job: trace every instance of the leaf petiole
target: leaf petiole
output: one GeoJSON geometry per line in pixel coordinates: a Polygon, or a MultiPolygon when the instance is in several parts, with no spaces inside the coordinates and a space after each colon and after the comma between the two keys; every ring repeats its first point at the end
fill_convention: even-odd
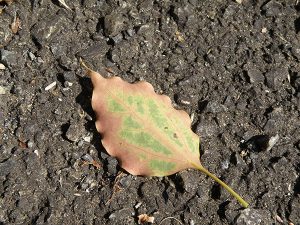
{"type": "Polygon", "coordinates": [[[249,205],[244,199],[231,188],[225,183],[222,181],[217,177],[202,166],[191,162],[192,166],[200,171],[204,173],[213,179],[223,187],[232,195],[235,197],[244,208],[247,208],[249,205]]]}

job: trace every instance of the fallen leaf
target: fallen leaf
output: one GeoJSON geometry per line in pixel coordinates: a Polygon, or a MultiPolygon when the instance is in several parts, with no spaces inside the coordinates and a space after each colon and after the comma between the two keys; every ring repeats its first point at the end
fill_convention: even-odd
{"type": "Polygon", "coordinates": [[[83,156],[82,157],[83,162],[82,165],[93,165],[97,170],[101,168],[102,165],[97,161],[92,158],[89,154],[87,154],[83,156]]]}
{"type": "Polygon", "coordinates": [[[154,223],[154,217],[149,216],[146,214],[142,214],[138,216],[138,224],[149,223],[154,223]]]}
{"type": "Polygon", "coordinates": [[[117,158],[121,167],[133,175],[156,176],[165,176],[170,175],[187,168],[194,168],[203,172],[215,180],[233,195],[245,208],[249,205],[236,193],[232,189],[202,166],[200,162],[199,143],[199,137],[190,129],[191,121],[187,113],[181,110],[177,110],[173,108],[169,97],[155,93],[152,85],[145,81],[132,84],[127,83],[119,77],[105,78],[98,73],[88,68],[82,63],[86,68],[93,84],[92,106],[96,115],[96,127],[102,136],[102,143],[109,154],[117,158]]]}
{"type": "Polygon", "coordinates": [[[111,195],[107,202],[106,201],[105,205],[111,204],[110,203],[113,199],[113,198],[115,195],[117,193],[122,189],[119,184],[120,184],[120,180],[124,175],[123,171],[122,173],[121,171],[115,178],[112,190],[113,190],[111,195]]]}
{"type": "Polygon", "coordinates": [[[14,35],[15,34],[18,32],[18,31],[20,27],[21,23],[20,19],[16,16],[12,24],[11,25],[11,29],[14,35]]]}
{"type": "Polygon", "coordinates": [[[23,149],[28,148],[28,147],[27,143],[21,140],[18,140],[18,143],[19,147],[23,149]]]}

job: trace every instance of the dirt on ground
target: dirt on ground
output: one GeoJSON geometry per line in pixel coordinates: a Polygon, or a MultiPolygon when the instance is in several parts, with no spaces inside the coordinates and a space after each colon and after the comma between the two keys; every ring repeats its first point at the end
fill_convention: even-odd
{"type": "Polygon", "coordinates": [[[181,1],[131,0],[52,0],[0,1],[0,170],[0,224],[92,224],[123,225],[138,224],[138,215],[145,214],[154,217],[154,224],[166,225],[171,224],[254,224],[300,224],[300,118],[300,3],[295,0],[224,0],[209,1],[185,0],[181,1]],[[79,61],[80,57],[95,70],[102,71],[105,76],[116,74],[131,83],[144,80],[152,84],[157,93],[168,95],[177,109],[183,109],[193,118],[192,128],[201,138],[201,160],[204,166],[227,183],[250,203],[249,209],[243,209],[233,197],[211,179],[196,170],[185,170],[171,176],[161,178],[133,176],[119,168],[117,160],[107,154],[101,144],[101,137],[95,129],[95,116],[91,107],[91,83],[79,61]]]}

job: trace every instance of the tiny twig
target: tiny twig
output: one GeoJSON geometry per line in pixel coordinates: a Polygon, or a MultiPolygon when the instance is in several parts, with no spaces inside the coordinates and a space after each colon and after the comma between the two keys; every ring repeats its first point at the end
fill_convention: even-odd
{"type": "Polygon", "coordinates": [[[115,194],[121,190],[121,187],[119,185],[120,178],[122,177],[124,173],[123,172],[119,172],[121,173],[117,175],[115,179],[114,184],[112,190],[113,188],[113,192],[110,197],[105,204],[106,205],[108,205],[112,200],[115,194]]]}
{"type": "Polygon", "coordinates": [[[161,221],[159,224],[160,225],[166,220],[169,219],[173,219],[182,225],[184,224],[181,222],[181,221],[174,217],[167,217],[162,220],[161,221]]]}

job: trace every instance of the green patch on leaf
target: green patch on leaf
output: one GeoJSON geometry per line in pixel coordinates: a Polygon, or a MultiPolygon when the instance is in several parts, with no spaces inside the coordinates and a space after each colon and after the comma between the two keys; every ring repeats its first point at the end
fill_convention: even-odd
{"type": "Polygon", "coordinates": [[[147,101],[147,105],[149,112],[149,116],[152,121],[157,127],[162,128],[168,125],[167,120],[167,119],[161,110],[163,108],[161,108],[154,102],[155,101],[151,99],[147,101]]]}
{"type": "Polygon", "coordinates": [[[195,152],[199,150],[198,142],[194,142],[196,141],[192,139],[194,138],[186,131],[183,132],[183,133],[185,137],[187,144],[191,152],[195,153],[195,152]]]}
{"type": "Polygon", "coordinates": [[[148,133],[141,131],[134,131],[126,129],[125,129],[121,131],[120,135],[123,140],[132,145],[134,145],[138,147],[144,148],[153,152],[165,154],[163,155],[171,155],[172,153],[169,149],[162,145],[158,140],[154,139],[152,135],[148,133]]]}
{"type": "Polygon", "coordinates": [[[142,128],[142,125],[140,124],[130,116],[129,116],[125,118],[124,121],[123,125],[128,129],[138,129],[142,128]]]}
{"type": "Polygon", "coordinates": [[[110,112],[114,112],[115,113],[120,112],[124,112],[125,110],[123,106],[114,99],[113,98],[109,98],[108,103],[108,108],[110,112]]]}
{"type": "Polygon", "coordinates": [[[149,165],[150,168],[157,173],[162,174],[166,173],[174,169],[176,165],[175,163],[171,162],[164,161],[155,159],[151,159],[153,160],[150,160],[149,165]]]}
{"type": "Polygon", "coordinates": [[[147,158],[146,154],[142,153],[139,153],[138,155],[140,160],[142,161],[147,159],[147,158]]]}

